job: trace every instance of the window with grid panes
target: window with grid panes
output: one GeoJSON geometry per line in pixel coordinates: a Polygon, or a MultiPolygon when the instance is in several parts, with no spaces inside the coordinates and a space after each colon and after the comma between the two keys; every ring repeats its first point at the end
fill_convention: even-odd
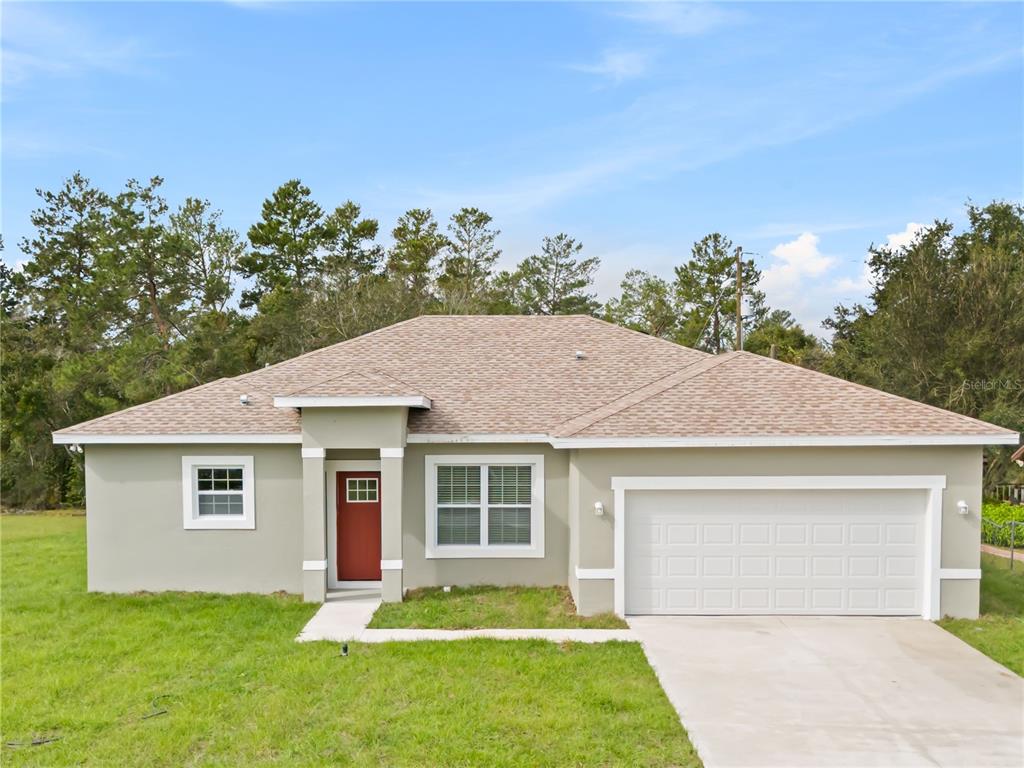
{"type": "Polygon", "coordinates": [[[510,545],[529,546],[531,542],[531,519],[533,511],[533,465],[451,465],[445,464],[436,466],[436,541],[439,546],[463,545],[500,547],[510,545]],[[486,481],[486,494],[482,491],[486,481]]]}
{"type": "Polygon", "coordinates": [[[243,494],[244,490],[243,468],[226,466],[222,467],[210,467],[196,466],[195,471],[195,481],[197,504],[197,513],[199,517],[220,516],[242,516],[244,512],[243,494]]]}

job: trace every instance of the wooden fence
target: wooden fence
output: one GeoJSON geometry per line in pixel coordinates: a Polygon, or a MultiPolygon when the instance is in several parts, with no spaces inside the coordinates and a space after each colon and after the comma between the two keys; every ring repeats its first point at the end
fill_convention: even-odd
{"type": "Polygon", "coordinates": [[[1024,485],[1018,484],[1002,484],[994,486],[994,499],[1001,501],[1005,501],[1014,504],[1024,505],[1024,485]]]}

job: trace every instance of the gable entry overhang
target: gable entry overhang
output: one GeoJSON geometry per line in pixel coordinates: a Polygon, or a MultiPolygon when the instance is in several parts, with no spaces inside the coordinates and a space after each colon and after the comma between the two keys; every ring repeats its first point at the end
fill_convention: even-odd
{"type": "Polygon", "coordinates": [[[348,407],[402,407],[430,409],[432,404],[430,398],[418,395],[412,396],[401,395],[391,396],[274,396],[274,406],[280,408],[310,408],[323,407],[327,408],[348,407]]]}

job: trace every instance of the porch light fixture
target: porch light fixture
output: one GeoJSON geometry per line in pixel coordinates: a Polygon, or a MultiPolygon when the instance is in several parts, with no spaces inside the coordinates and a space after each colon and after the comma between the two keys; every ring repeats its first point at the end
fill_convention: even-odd
{"type": "Polygon", "coordinates": [[[604,515],[604,506],[602,502],[599,501],[594,504],[594,515],[600,517],[604,515]]]}
{"type": "Polygon", "coordinates": [[[957,501],[957,509],[960,515],[965,516],[969,514],[969,507],[967,502],[963,500],[957,501]]]}

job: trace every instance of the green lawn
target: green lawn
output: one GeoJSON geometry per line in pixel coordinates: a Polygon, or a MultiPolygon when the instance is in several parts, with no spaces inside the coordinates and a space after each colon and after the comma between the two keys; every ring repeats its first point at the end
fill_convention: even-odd
{"type": "Polygon", "coordinates": [[[540,588],[528,587],[499,588],[491,586],[455,587],[449,594],[438,588],[412,590],[402,603],[383,604],[376,612],[369,626],[373,628],[432,628],[455,629],[492,628],[593,628],[610,629],[627,628],[627,623],[613,614],[601,614],[590,617],[578,616],[568,589],[561,587],[540,588]]]}
{"type": "Polygon", "coordinates": [[[85,593],[84,522],[81,518],[39,517],[0,518],[2,549],[2,764],[6,766],[376,765],[415,766],[461,765],[522,766],[600,765],[699,766],[698,759],[637,644],[561,645],[542,642],[473,641],[371,645],[351,644],[349,657],[339,657],[337,643],[296,644],[292,639],[316,608],[291,597],[188,595],[90,595],[85,593]],[[40,746],[7,746],[40,737],[59,739],[40,746]]]}
{"type": "Polygon", "coordinates": [[[943,619],[938,624],[987,655],[1020,675],[1024,675],[1024,568],[1019,561],[1010,572],[1010,560],[982,553],[981,614],[978,620],[954,619],[943,619]]]}

